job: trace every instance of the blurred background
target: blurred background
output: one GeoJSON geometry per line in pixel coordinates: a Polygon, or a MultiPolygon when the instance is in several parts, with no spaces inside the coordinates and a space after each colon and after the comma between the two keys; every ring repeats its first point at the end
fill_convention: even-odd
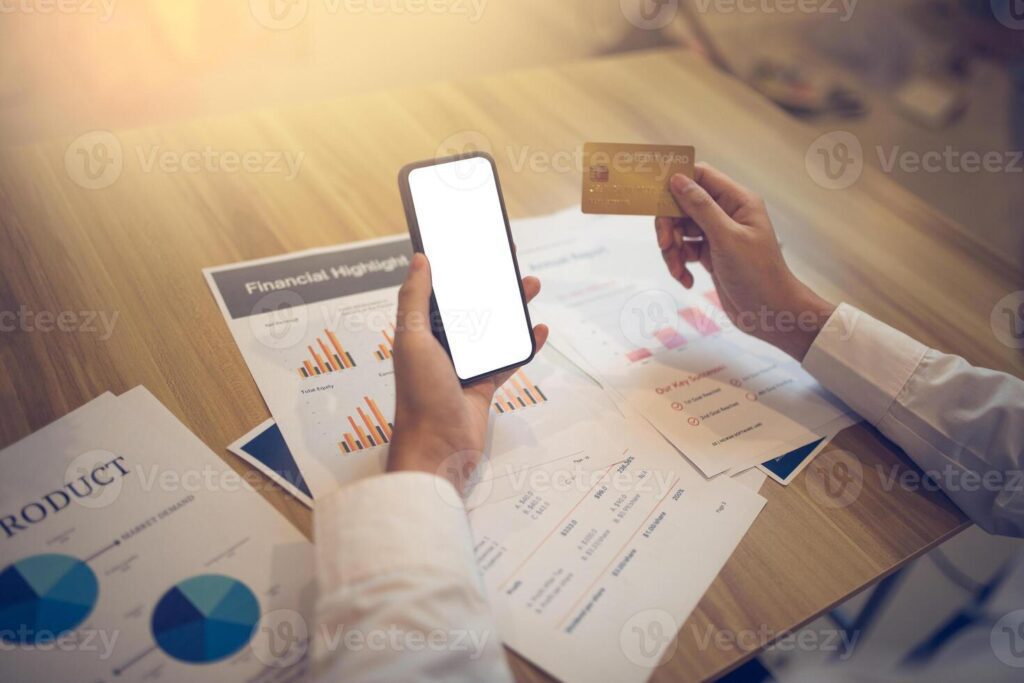
{"type": "MultiPolygon", "coordinates": [[[[964,236],[1011,265],[1024,265],[1024,0],[823,0],[811,3],[818,11],[792,11],[797,3],[766,0],[447,0],[301,0],[0,0],[0,146],[8,147],[95,130],[115,130],[264,107],[283,107],[374,90],[409,87],[634,50],[691,50],[821,133],[846,129],[861,139],[866,164],[879,168],[960,224],[964,236]],[[925,172],[885,167],[891,150],[946,151],[1000,154],[1007,164],[997,172],[925,172]]],[[[879,626],[861,645],[864,656],[898,658],[927,630],[953,615],[1021,544],[971,530],[911,567],[881,608],[879,626]]],[[[781,679],[804,653],[769,653],[765,660],[781,679]]],[[[872,596],[869,590],[838,610],[856,614],[872,596]]]]}
{"type": "MultiPolygon", "coordinates": [[[[822,0],[808,4],[818,11],[801,11],[799,3],[769,0],[492,0],[232,0],[3,0],[0,4],[0,146],[10,146],[97,129],[116,130],[176,119],[330,98],[377,89],[403,87],[632,50],[661,47],[694,50],[822,131],[849,130],[862,140],[867,163],[883,167],[891,150],[1003,153],[1024,149],[1024,11],[1021,0],[822,0]]],[[[966,236],[1013,265],[1024,265],[1024,161],[1015,172],[933,173],[892,168],[889,175],[961,224],[966,236]]]]}

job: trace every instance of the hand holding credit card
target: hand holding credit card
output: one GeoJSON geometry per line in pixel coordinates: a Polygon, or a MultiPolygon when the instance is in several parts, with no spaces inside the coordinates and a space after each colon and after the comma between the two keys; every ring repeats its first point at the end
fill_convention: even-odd
{"type": "Polygon", "coordinates": [[[674,174],[681,173],[692,178],[694,174],[694,147],[638,144],[585,143],[583,153],[582,210],[584,214],[607,214],[682,217],[683,215],[669,190],[669,181],[674,174]]]}

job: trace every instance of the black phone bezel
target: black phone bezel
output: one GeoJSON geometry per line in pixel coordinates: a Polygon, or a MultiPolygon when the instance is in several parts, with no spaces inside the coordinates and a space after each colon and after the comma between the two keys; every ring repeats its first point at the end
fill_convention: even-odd
{"type": "MultiPolygon", "coordinates": [[[[398,175],[398,183],[408,228],[414,251],[425,254],[409,182],[411,172],[418,169],[450,163],[471,158],[482,158],[487,160],[491,166],[517,282],[531,344],[531,350],[528,356],[521,361],[468,378],[459,377],[456,369],[456,375],[463,386],[469,385],[505,372],[525,365],[532,361],[537,352],[536,341],[533,334],[533,326],[528,307],[506,207],[496,165],[492,156],[485,152],[474,151],[467,153],[415,162],[403,166],[398,175]]],[[[442,345],[453,364],[450,347],[444,330],[436,300],[432,292],[430,303],[431,328],[434,335],[442,345]]]]}

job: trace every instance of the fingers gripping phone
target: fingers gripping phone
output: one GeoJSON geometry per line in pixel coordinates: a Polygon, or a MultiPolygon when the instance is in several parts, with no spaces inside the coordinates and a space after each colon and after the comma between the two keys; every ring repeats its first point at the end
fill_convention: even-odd
{"type": "Polygon", "coordinates": [[[414,250],[425,254],[430,262],[433,291],[431,302],[432,331],[451,357],[457,376],[464,385],[529,362],[536,351],[529,314],[514,251],[509,223],[493,159],[484,153],[471,153],[406,165],[399,174],[399,185],[414,250]]]}

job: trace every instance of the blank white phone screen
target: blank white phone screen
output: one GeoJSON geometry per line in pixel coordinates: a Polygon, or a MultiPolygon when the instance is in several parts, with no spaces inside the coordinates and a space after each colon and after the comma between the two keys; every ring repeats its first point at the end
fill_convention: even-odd
{"type": "Polygon", "coordinates": [[[517,279],[492,165],[486,158],[472,157],[442,164],[414,169],[409,175],[408,182],[424,251],[430,263],[434,293],[457,374],[463,380],[525,361],[532,351],[532,340],[517,279]]]}

